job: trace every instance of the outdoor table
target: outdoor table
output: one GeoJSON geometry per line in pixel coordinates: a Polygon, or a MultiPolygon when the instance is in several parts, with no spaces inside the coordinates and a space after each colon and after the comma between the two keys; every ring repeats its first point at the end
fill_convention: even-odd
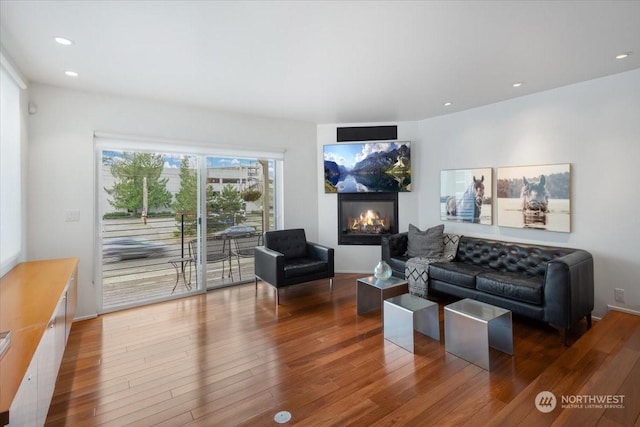
{"type": "Polygon", "coordinates": [[[172,264],[176,271],[176,281],[172,291],[172,295],[174,293],[179,282],[181,276],[187,290],[192,290],[191,281],[191,270],[189,267],[189,279],[187,282],[186,275],[186,266],[190,267],[190,263],[194,261],[191,257],[181,257],[183,258],[174,259],[167,261],[172,264]]]}

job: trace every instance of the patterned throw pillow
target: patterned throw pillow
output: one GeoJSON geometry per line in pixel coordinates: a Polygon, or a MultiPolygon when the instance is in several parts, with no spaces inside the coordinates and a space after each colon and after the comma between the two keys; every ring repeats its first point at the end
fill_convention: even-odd
{"type": "Polygon", "coordinates": [[[432,227],[424,231],[420,231],[420,229],[410,223],[408,230],[408,236],[407,253],[410,258],[415,257],[429,257],[433,258],[442,256],[443,250],[443,236],[444,224],[432,227]]]}
{"type": "Polygon", "coordinates": [[[446,260],[451,261],[455,258],[457,252],[458,246],[461,236],[461,235],[445,233],[443,235],[443,246],[444,244],[443,252],[443,256],[446,260]]]}

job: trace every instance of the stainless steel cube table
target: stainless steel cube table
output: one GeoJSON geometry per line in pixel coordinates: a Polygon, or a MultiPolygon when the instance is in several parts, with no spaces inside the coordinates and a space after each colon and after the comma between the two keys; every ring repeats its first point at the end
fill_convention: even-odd
{"type": "Polygon", "coordinates": [[[511,311],[478,301],[470,299],[464,299],[444,307],[445,337],[445,347],[447,351],[485,369],[490,371],[489,346],[513,356],[512,316],[511,311]]]}
{"type": "Polygon", "coordinates": [[[392,277],[386,280],[381,280],[374,277],[376,276],[370,276],[357,279],[356,295],[357,305],[357,314],[361,314],[378,309],[382,309],[382,304],[384,300],[395,296],[403,294],[408,292],[408,281],[392,277]]]}
{"type": "Polygon", "coordinates": [[[383,328],[384,338],[413,353],[414,351],[414,332],[418,332],[430,337],[439,342],[440,338],[438,304],[420,297],[408,293],[388,299],[383,302],[384,320],[383,328]]]}

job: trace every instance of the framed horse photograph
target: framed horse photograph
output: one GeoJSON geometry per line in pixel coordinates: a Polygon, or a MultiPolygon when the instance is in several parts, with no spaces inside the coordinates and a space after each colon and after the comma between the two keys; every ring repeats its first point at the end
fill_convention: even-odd
{"type": "Polygon", "coordinates": [[[440,200],[441,220],[473,223],[489,225],[493,224],[492,168],[442,170],[440,184],[440,200]]]}
{"type": "Polygon", "coordinates": [[[571,231],[570,164],[551,164],[545,165],[506,167],[497,168],[497,205],[498,225],[507,227],[537,229],[567,233],[571,231]]]}

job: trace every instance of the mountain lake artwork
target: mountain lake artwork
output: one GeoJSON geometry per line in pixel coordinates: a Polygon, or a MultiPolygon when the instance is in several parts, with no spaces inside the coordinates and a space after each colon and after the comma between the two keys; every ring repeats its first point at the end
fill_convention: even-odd
{"type": "Polygon", "coordinates": [[[387,192],[407,192],[411,190],[410,142],[367,142],[365,143],[356,143],[334,144],[324,146],[324,165],[325,193],[387,192]]]}

